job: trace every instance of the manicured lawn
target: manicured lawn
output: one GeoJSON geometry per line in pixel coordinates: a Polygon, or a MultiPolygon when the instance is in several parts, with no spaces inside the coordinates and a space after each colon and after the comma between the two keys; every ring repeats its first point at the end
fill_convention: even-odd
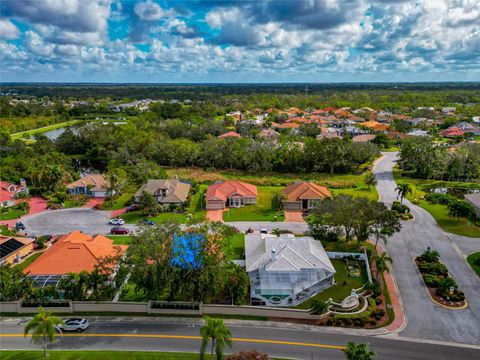
{"type": "Polygon", "coordinates": [[[310,309],[314,300],[327,301],[330,297],[336,302],[341,302],[346,297],[350,295],[352,289],[360,288],[363,284],[367,282],[367,277],[365,267],[362,268],[362,277],[350,277],[346,265],[346,260],[330,260],[336,270],[334,277],[336,281],[336,285],[334,285],[299,305],[295,308],[304,309],[310,309]]]}
{"type": "Polygon", "coordinates": [[[480,264],[476,264],[474,263],[475,259],[480,259],[480,252],[477,252],[472,254],[467,257],[467,261],[477,274],[478,275],[480,276],[480,264]]]}
{"type": "Polygon", "coordinates": [[[42,252],[37,252],[39,253],[34,253],[31,255],[21,263],[17,265],[16,265],[13,267],[22,271],[26,268],[42,254],[42,252]]]}
{"type": "MultiPolygon", "coordinates": [[[[435,219],[441,228],[448,232],[464,236],[477,238],[480,237],[480,227],[474,224],[466,218],[462,217],[458,218],[448,216],[448,210],[446,205],[436,204],[432,204],[422,199],[426,193],[420,188],[425,185],[434,186],[439,183],[438,181],[419,179],[415,179],[401,176],[401,173],[397,168],[394,172],[397,183],[409,183],[412,188],[412,193],[407,196],[408,200],[413,202],[416,197],[417,201],[417,205],[428,211],[435,219]]],[[[443,184],[446,182],[442,182],[439,184],[443,184]]]]}
{"type": "MultiPolygon", "coordinates": [[[[98,360],[96,359],[109,360],[127,359],[134,360],[149,360],[153,359],[172,360],[197,360],[199,355],[195,353],[163,352],[159,352],[113,351],[54,351],[48,351],[48,359],[53,360],[98,360]]],[[[43,359],[43,353],[40,351],[2,351],[0,354],[2,360],[38,360],[43,359]]]]}
{"type": "Polygon", "coordinates": [[[227,243],[230,248],[232,252],[232,255],[234,260],[243,259],[245,258],[245,235],[240,232],[231,237],[227,238],[227,243]]]}
{"type": "Polygon", "coordinates": [[[24,216],[24,211],[17,209],[12,209],[5,212],[0,213],[0,220],[10,220],[20,218],[23,214],[24,216]]]}
{"type": "Polygon", "coordinates": [[[228,211],[224,212],[224,221],[284,221],[283,211],[280,212],[272,210],[271,205],[271,201],[274,193],[283,189],[282,187],[262,186],[257,187],[258,192],[257,203],[239,208],[230,208],[228,211]]]}
{"type": "Polygon", "coordinates": [[[111,204],[105,203],[103,207],[104,210],[116,210],[124,208],[128,205],[125,204],[131,199],[132,195],[131,193],[125,193],[116,198],[115,199],[111,204]]]}
{"type": "Polygon", "coordinates": [[[71,120],[73,121],[69,121],[61,123],[51,125],[31,130],[11,134],[11,139],[14,140],[21,138],[26,135],[33,135],[33,134],[46,132],[52,130],[61,128],[75,124],[84,121],[82,120],[71,120]]]}
{"type": "Polygon", "coordinates": [[[109,238],[113,240],[113,244],[116,245],[128,245],[131,243],[132,237],[133,236],[127,235],[107,235],[108,237],[109,238]]]}

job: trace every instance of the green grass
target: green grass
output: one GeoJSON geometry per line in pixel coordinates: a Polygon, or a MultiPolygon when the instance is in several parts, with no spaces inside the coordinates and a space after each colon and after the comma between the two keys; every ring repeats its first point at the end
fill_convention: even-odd
{"type": "Polygon", "coordinates": [[[336,302],[341,302],[346,297],[350,295],[353,288],[357,289],[367,282],[367,277],[365,267],[362,270],[362,276],[357,278],[355,277],[349,277],[346,265],[346,261],[337,259],[331,260],[336,272],[334,276],[336,284],[304,302],[296,306],[296,308],[303,309],[310,309],[314,300],[327,301],[330,297],[336,302]],[[346,285],[343,284],[345,280],[346,285]]]}
{"type": "Polygon", "coordinates": [[[24,216],[24,211],[17,209],[11,209],[4,212],[0,213],[0,220],[10,220],[20,218],[23,214],[24,216]]]}
{"type": "Polygon", "coordinates": [[[108,237],[109,238],[113,240],[113,244],[116,245],[128,245],[131,243],[132,237],[133,236],[127,235],[107,235],[108,237]]]}
{"type": "Polygon", "coordinates": [[[84,120],[71,120],[73,121],[69,121],[61,123],[51,125],[26,131],[19,132],[12,134],[11,135],[11,139],[14,140],[19,139],[26,135],[33,135],[37,133],[41,133],[65,127],[70,126],[83,121],[84,120]]]}
{"type": "Polygon", "coordinates": [[[16,265],[13,267],[19,270],[22,271],[26,268],[42,254],[42,252],[36,252],[38,253],[34,253],[27,258],[21,263],[17,265],[16,265]]]}
{"type": "MultiPolygon", "coordinates": [[[[466,218],[462,217],[458,218],[448,216],[448,210],[446,205],[436,204],[432,204],[427,201],[422,199],[426,194],[421,188],[426,185],[433,186],[447,183],[449,182],[441,182],[433,180],[415,179],[401,176],[401,171],[395,168],[394,173],[397,183],[409,183],[412,188],[412,194],[407,195],[407,199],[413,202],[415,198],[418,201],[415,203],[430,213],[435,219],[441,228],[448,232],[464,236],[477,238],[480,237],[480,227],[474,224],[466,218]]],[[[462,183],[463,186],[469,183],[462,183]]]]}
{"type": "Polygon", "coordinates": [[[232,256],[234,260],[243,259],[245,258],[244,252],[245,250],[245,236],[243,233],[239,232],[231,237],[227,238],[227,245],[231,250],[232,256]]]}
{"type": "Polygon", "coordinates": [[[262,186],[257,187],[258,192],[257,203],[239,208],[230,208],[228,211],[224,212],[224,221],[283,221],[284,218],[283,211],[276,211],[271,208],[271,201],[275,192],[281,191],[284,187],[262,186]]]}
{"type": "MultiPolygon", "coordinates": [[[[114,351],[62,351],[55,350],[51,351],[48,351],[48,359],[53,360],[94,360],[98,359],[107,360],[115,360],[125,358],[132,360],[151,360],[155,359],[168,360],[194,360],[198,359],[198,354],[194,353],[164,352],[114,351]]],[[[2,360],[38,360],[43,359],[43,353],[40,351],[2,351],[0,354],[2,360]]]]}
{"type": "Polygon", "coordinates": [[[120,301],[135,302],[144,302],[148,301],[147,297],[146,296],[143,292],[142,290],[136,291],[135,286],[133,283],[129,282],[125,286],[122,291],[122,293],[120,297],[120,301]]]}
{"type": "Polygon", "coordinates": [[[470,254],[467,258],[467,260],[470,265],[476,273],[476,274],[480,276],[480,264],[475,264],[474,261],[476,258],[480,259],[480,252],[475,252],[477,253],[470,254]]]}
{"type": "Polygon", "coordinates": [[[115,198],[113,202],[107,206],[108,202],[105,203],[103,207],[104,210],[116,210],[124,208],[128,205],[125,204],[131,199],[132,195],[131,193],[125,193],[119,196],[120,197],[115,198]]]}

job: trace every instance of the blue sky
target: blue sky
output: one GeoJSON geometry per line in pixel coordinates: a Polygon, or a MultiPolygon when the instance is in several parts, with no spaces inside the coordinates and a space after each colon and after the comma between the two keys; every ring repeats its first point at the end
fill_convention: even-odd
{"type": "Polygon", "coordinates": [[[184,1],[56,0],[3,0],[0,4],[0,81],[107,82],[344,82],[367,81],[383,82],[402,81],[480,81],[480,2],[476,0],[318,0],[210,1],[196,0],[184,1]]]}

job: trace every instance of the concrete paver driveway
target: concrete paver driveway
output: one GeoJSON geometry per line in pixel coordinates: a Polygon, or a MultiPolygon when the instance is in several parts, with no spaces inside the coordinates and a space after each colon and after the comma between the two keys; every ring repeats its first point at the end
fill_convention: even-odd
{"type": "MultiPolygon", "coordinates": [[[[109,212],[95,210],[84,208],[74,208],[70,209],[53,210],[30,216],[23,218],[22,221],[26,228],[25,232],[29,235],[46,235],[44,234],[56,235],[68,233],[72,231],[77,230],[90,234],[109,234],[112,226],[108,224],[109,216],[109,212]]],[[[132,231],[136,226],[129,224],[124,225],[132,231]]]]}

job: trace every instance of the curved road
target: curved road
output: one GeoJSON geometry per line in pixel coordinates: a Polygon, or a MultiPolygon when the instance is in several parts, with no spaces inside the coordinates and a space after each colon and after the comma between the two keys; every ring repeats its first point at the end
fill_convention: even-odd
{"type": "MultiPolygon", "coordinates": [[[[457,250],[458,249],[439,227],[434,219],[427,211],[405,200],[405,204],[409,206],[415,218],[411,221],[403,222],[403,229],[391,238],[386,245],[389,253],[393,260],[392,265],[406,312],[407,326],[400,334],[401,336],[471,344],[480,344],[480,281],[463,257],[457,250]],[[428,246],[439,252],[441,260],[445,264],[456,281],[460,289],[464,292],[469,303],[468,309],[456,310],[446,309],[433,303],[428,296],[423,280],[413,262],[413,258],[422,253],[428,246]]],[[[392,172],[398,153],[385,153],[384,158],[375,164],[373,171],[378,181],[377,188],[381,201],[390,204],[397,199],[395,191],[396,185],[392,172]]],[[[477,241],[480,249],[480,239],[464,240],[474,247],[474,241],[477,241]]]]}
{"type": "MultiPolygon", "coordinates": [[[[300,359],[345,359],[341,349],[347,342],[368,343],[379,359],[416,359],[420,360],[455,359],[478,359],[479,347],[459,347],[448,344],[435,344],[406,340],[401,340],[384,337],[370,337],[336,334],[325,331],[309,331],[267,327],[257,323],[255,326],[241,325],[234,321],[229,327],[232,331],[234,345],[232,351],[257,349],[266,352],[272,356],[300,359]]],[[[91,321],[91,327],[83,334],[66,334],[54,343],[50,348],[57,349],[108,350],[179,351],[198,352],[200,345],[199,330],[200,326],[199,319],[192,320],[156,319],[112,320],[91,321]]],[[[2,349],[38,349],[39,345],[33,345],[23,335],[23,325],[17,320],[0,322],[1,330],[0,340],[2,349]]]]}

